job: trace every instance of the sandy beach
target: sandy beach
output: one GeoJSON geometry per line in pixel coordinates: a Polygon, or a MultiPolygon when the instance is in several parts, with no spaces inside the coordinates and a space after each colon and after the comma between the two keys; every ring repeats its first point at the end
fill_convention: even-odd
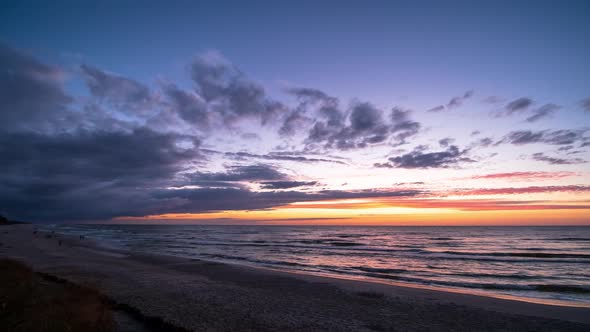
{"type": "MultiPolygon", "coordinates": [[[[590,331],[590,308],[549,305],[427,289],[374,283],[284,272],[198,260],[158,255],[143,255],[100,247],[90,239],[81,239],[33,232],[34,225],[11,225],[0,227],[0,257],[16,259],[32,267],[35,271],[77,284],[95,287],[115,303],[131,308],[142,316],[156,318],[180,329],[195,331],[474,331],[590,331]]],[[[140,328],[127,326],[119,330],[131,330],[140,328]]]]}

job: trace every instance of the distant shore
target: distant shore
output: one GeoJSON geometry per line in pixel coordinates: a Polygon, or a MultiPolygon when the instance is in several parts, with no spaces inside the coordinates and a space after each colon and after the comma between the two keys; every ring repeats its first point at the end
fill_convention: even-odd
{"type": "Polygon", "coordinates": [[[0,228],[0,257],[15,259],[29,265],[36,271],[73,283],[92,286],[117,303],[133,309],[143,317],[156,318],[173,326],[187,330],[294,331],[324,330],[335,331],[467,331],[524,330],[579,331],[590,330],[590,308],[583,308],[547,305],[443,291],[299,274],[204,261],[157,255],[145,255],[102,248],[90,239],[82,239],[53,234],[33,233],[34,225],[8,225],[0,228]]]}

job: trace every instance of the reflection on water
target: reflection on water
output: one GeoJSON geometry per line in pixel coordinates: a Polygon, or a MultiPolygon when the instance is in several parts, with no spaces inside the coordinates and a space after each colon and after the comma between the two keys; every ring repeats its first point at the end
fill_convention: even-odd
{"type": "Polygon", "coordinates": [[[274,226],[192,226],[98,225],[56,225],[47,227],[63,233],[84,234],[108,245],[135,251],[251,264],[277,268],[350,277],[466,289],[525,297],[590,303],[590,227],[352,227],[274,226]]]}

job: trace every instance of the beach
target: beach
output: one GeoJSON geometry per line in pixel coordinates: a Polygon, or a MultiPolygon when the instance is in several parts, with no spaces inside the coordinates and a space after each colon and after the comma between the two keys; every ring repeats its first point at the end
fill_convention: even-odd
{"type": "Polygon", "coordinates": [[[193,331],[411,331],[586,331],[590,329],[590,308],[549,305],[422,288],[343,279],[235,265],[203,260],[132,252],[101,247],[90,238],[83,239],[48,233],[34,232],[34,225],[9,225],[0,228],[0,257],[14,259],[31,266],[33,270],[61,281],[90,286],[97,289],[114,303],[132,309],[141,317],[156,318],[172,327],[193,331]]]}

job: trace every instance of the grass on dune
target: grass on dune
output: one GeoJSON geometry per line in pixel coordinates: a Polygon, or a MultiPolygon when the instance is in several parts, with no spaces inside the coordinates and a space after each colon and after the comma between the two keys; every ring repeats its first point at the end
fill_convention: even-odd
{"type": "Polygon", "coordinates": [[[114,331],[114,323],[108,303],[97,291],[92,288],[52,282],[36,274],[28,267],[16,261],[5,259],[0,259],[0,331],[26,332],[31,331],[47,332],[82,331],[114,331]]]}

